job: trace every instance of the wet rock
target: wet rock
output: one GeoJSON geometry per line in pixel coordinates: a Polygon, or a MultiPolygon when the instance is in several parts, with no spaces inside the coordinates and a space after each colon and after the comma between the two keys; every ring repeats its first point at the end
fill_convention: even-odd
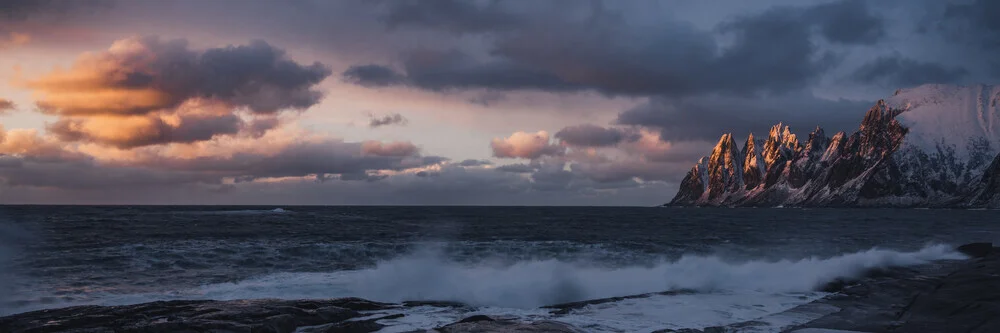
{"type": "MultiPolygon", "coordinates": [[[[992,250],[980,259],[937,262],[904,270],[891,270],[884,274],[876,275],[844,288],[838,293],[817,301],[788,311],[793,312],[800,308],[821,305],[836,309],[797,325],[783,328],[785,332],[834,332],[832,330],[870,332],[910,332],[933,333],[967,332],[972,333],[1000,332],[1000,257],[1000,253],[992,250]]],[[[982,248],[981,244],[972,248],[982,248]]]]}
{"type": "Polygon", "coordinates": [[[124,306],[80,306],[31,312],[0,318],[0,332],[105,332],[109,331],[124,332],[200,332],[204,331],[223,332],[272,332],[277,333],[294,332],[297,328],[337,322],[362,316],[357,310],[393,308],[392,305],[350,298],[346,299],[287,301],[283,300],[188,301],[164,301],[124,306]]]}
{"type": "Polygon", "coordinates": [[[713,326],[711,327],[707,327],[703,329],[684,328],[680,329],[670,329],[658,330],[651,333],[725,333],[727,328],[720,326],[713,326]]]}
{"type": "Polygon", "coordinates": [[[486,321],[495,321],[495,319],[485,315],[476,315],[463,319],[456,323],[468,323],[486,321]]]}
{"type": "Polygon", "coordinates": [[[448,308],[466,308],[471,306],[464,303],[452,301],[404,301],[401,305],[408,307],[413,307],[426,306],[448,308]]]}
{"type": "Polygon", "coordinates": [[[462,320],[436,329],[431,332],[450,333],[478,333],[501,332],[521,332],[544,333],[581,333],[585,331],[565,323],[554,321],[542,321],[526,323],[509,320],[499,320],[486,316],[474,316],[462,320]]]}
{"type": "Polygon", "coordinates": [[[378,331],[388,326],[379,323],[376,321],[388,319],[394,319],[404,317],[404,314],[396,314],[387,316],[364,320],[348,321],[329,326],[321,332],[328,333],[366,333],[378,331]]]}
{"type": "Polygon", "coordinates": [[[696,292],[688,289],[679,289],[681,290],[676,290],[652,293],[615,297],[596,299],[543,306],[542,309],[551,309],[551,313],[559,315],[567,314],[573,310],[583,308],[587,306],[608,303],[617,302],[630,299],[646,298],[657,295],[673,296],[674,295],[692,294],[696,292]]]}
{"type": "Polygon", "coordinates": [[[956,250],[960,252],[974,258],[979,258],[984,257],[988,255],[994,251],[993,243],[982,242],[980,243],[972,243],[959,246],[956,250]]]}

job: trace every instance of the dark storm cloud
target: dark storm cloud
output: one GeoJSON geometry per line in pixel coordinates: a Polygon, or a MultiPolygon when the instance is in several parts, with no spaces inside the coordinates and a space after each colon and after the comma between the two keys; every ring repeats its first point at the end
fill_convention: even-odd
{"type": "Polygon", "coordinates": [[[962,39],[988,50],[994,50],[1000,47],[1000,20],[996,20],[1000,12],[1000,2],[992,0],[975,0],[970,3],[960,4],[948,4],[944,13],[944,18],[949,21],[941,27],[951,33],[953,37],[962,39]]]}
{"type": "Polygon", "coordinates": [[[897,55],[880,57],[860,67],[852,74],[852,78],[859,82],[871,84],[880,84],[897,87],[907,87],[930,83],[955,83],[966,77],[969,73],[966,69],[958,67],[951,68],[939,63],[921,62],[897,55]]]}
{"type": "Polygon", "coordinates": [[[400,114],[396,113],[395,114],[380,116],[376,116],[372,115],[369,124],[369,128],[375,128],[383,126],[392,125],[406,125],[408,122],[408,120],[400,114]]]}
{"type": "Polygon", "coordinates": [[[496,169],[497,171],[515,173],[532,173],[537,169],[534,167],[526,164],[520,163],[510,164],[498,166],[496,169]]]}
{"type": "Polygon", "coordinates": [[[26,20],[33,16],[38,15],[65,14],[76,11],[83,11],[104,9],[114,4],[114,0],[76,0],[72,1],[62,0],[2,0],[0,3],[0,23],[7,21],[15,21],[26,20]]]}
{"type": "Polygon", "coordinates": [[[817,98],[807,94],[792,94],[765,98],[750,98],[726,96],[709,96],[686,98],[653,98],[647,103],[621,113],[616,121],[618,124],[646,126],[660,129],[662,138],[666,140],[717,140],[722,133],[733,133],[740,136],[753,132],[759,135],[778,122],[783,122],[799,135],[806,135],[817,126],[821,126],[829,133],[856,129],[865,113],[874,102],[842,100],[829,100],[817,98]]]}
{"type": "Polygon", "coordinates": [[[0,114],[2,114],[6,113],[10,111],[16,110],[16,104],[12,101],[6,99],[0,98],[0,114]]]}
{"type": "Polygon", "coordinates": [[[405,79],[403,76],[391,68],[384,66],[373,64],[367,65],[358,65],[352,66],[341,74],[343,81],[367,87],[383,87],[403,84],[405,79]]]}
{"type": "Polygon", "coordinates": [[[618,128],[607,128],[590,124],[573,126],[566,127],[555,133],[554,137],[572,146],[585,146],[592,147],[613,146],[630,137],[631,134],[626,130],[618,128]]]}
{"type": "Polygon", "coordinates": [[[859,0],[845,0],[826,4],[818,5],[807,10],[804,19],[812,21],[817,27],[822,35],[829,41],[844,44],[864,44],[868,45],[876,43],[886,35],[886,29],[883,18],[875,16],[868,7],[866,2],[859,0]]]}
{"type": "Polygon", "coordinates": [[[427,27],[459,33],[473,32],[486,32],[509,29],[521,23],[521,19],[510,13],[503,11],[498,3],[494,1],[489,2],[484,5],[474,1],[448,0],[403,0],[399,1],[391,1],[388,10],[383,19],[390,28],[411,26],[420,27],[427,27]]]}
{"type": "Polygon", "coordinates": [[[555,91],[568,91],[586,88],[575,83],[567,81],[547,69],[503,57],[482,60],[457,50],[443,51],[421,50],[408,53],[403,61],[408,84],[424,89],[433,90],[485,88],[504,90],[533,89],[555,91]]]}
{"type": "Polygon", "coordinates": [[[754,16],[745,16],[719,25],[720,31],[734,34],[736,38],[733,46],[723,53],[707,79],[721,87],[728,87],[720,91],[742,93],[751,92],[755,89],[772,92],[784,92],[798,89],[811,83],[835,64],[836,60],[830,53],[821,53],[818,48],[810,39],[809,21],[805,21],[798,9],[779,7],[754,16]]]}
{"type": "Polygon", "coordinates": [[[473,56],[463,50],[423,49],[402,54],[402,71],[379,65],[361,65],[350,68],[342,74],[350,82],[366,86],[382,86],[400,84],[436,91],[449,89],[536,90],[559,92],[593,90],[612,95],[667,95],[678,96],[713,92],[743,94],[762,92],[784,92],[810,85],[840,61],[831,53],[822,51],[811,39],[815,33],[834,43],[847,44],[873,44],[886,34],[883,24],[862,1],[841,1],[810,7],[777,7],[756,14],[739,16],[719,24],[714,32],[700,30],[687,23],[667,19],[657,20],[655,28],[633,24],[622,13],[605,8],[600,1],[586,6],[579,2],[564,3],[570,13],[587,12],[583,15],[560,14],[540,15],[545,6],[540,4],[535,12],[517,12],[501,5],[481,7],[471,3],[432,2],[391,4],[415,13],[410,19],[393,21],[423,28],[470,33],[489,34],[488,56],[473,56]],[[466,20],[487,21],[478,18],[490,16],[519,21],[517,25],[490,24],[470,25],[466,20]],[[465,9],[448,11],[450,16],[432,20],[420,13],[435,12],[439,6],[458,6],[465,9]],[[717,42],[715,32],[732,37],[733,43],[722,45],[717,42]]]}
{"type": "Polygon", "coordinates": [[[154,36],[117,41],[119,47],[77,61],[68,73],[57,72],[29,82],[29,86],[46,95],[37,104],[46,112],[64,115],[122,114],[131,115],[144,114],[159,110],[175,108],[192,99],[205,98],[224,102],[236,107],[244,107],[255,113],[270,114],[285,109],[306,109],[318,103],[322,97],[322,93],[312,88],[332,73],[330,69],[318,62],[308,65],[301,65],[287,58],[284,51],[260,40],[244,45],[233,45],[201,51],[189,49],[187,41],[183,39],[163,40],[154,36]],[[64,95],[72,95],[78,98],[60,98],[64,95]],[[108,92],[118,93],[108,98],[108,92]]]}

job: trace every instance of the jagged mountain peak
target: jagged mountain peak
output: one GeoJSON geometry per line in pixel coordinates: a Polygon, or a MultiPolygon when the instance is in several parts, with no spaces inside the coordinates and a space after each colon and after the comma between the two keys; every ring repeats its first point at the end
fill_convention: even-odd
{"type": "Polygon", "coordinates": [[[744,158],[743,163],[743,178],[745,189],[752,189],[758,186],[763,179],[766,168],[756,141],[752,132],[748,136],[741,152],[744,158]]]}
{"type": "Polygon", "coordinates": [[[928,85],[909,89],[900,89],[889,98],[876,101],[865,113],[857,130],[852,133],[839,132],[829,138],[818,125],[802,145],[789,127],[780,122],[771,127],[766,139],[758,140],[751,132],[740,150],[731,134],[723,134],[708,161],[702,160],[689,174],[672,204],[682,205],[811,206],[1000,206],[1000,181],[1000,109],[1000,89],[984,85],[966,86],[928,85]]]}

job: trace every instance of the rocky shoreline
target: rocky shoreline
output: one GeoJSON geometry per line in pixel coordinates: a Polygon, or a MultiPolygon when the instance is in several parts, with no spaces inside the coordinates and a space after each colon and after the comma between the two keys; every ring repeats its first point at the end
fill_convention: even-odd
{"type": "MultiPolygon", "coordinates": [[[[1000,250],[988,243],[976,243],[958,247],[972,259],[940,262],[911,268],[897,268],[877,271],[858,281],[836,281],[827,285],[824,290],[834,293],[823,299],[753,321],[699,329],[661,330],[657,333],[676,332],[770,332],[780,328],[782,332],[807,333],[834,332],[966,332],[971,333],[1000,332],[1000,250]],[[774,326],[779,323],[794,323],[786,327],[774,326]]],[[[397,304],[376,302],[356,298],[319,300],[164,301],[122,306],[82,306],[36,311],[0,318],[0,332],[74,332],[269,332],[280,333],[303,332],[356,333],[375,332],[387,327],[384,321],[404,317],[403,310],[420,306],[443,307],[467,307],[462,303],[418,301],[397,304]]],[[[556,321],[522,322],[510,319],[477,315],[433,329],[413,332],[444,333],[477,332],[587,332],[583,329],[556,321]]],[[[558,316],[586,306],[653,295],[648,294],[570,303],[545,307],[558,316]]]]}

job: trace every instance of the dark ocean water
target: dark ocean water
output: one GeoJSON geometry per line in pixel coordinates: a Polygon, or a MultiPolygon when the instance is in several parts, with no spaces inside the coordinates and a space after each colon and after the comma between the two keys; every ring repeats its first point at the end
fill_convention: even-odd
{"type": "MultiPolygon", "coordinates": [[[[498,311],[528,311],[545,304],[682,288],[704,290],[704,323],[755,315],[735,308],[745,298],[772,312],[822,295],[812,292],[816,285],[872,267],[913,264],[958,256],[949,250],[954,245],[975,241],[1000,241],[1000,211],[945,210],[743,209],[534,207],[188,207],[173,206],[107,207],[79,206],[1,206],[0,215],[0,286],[0,315],[77,304],[126,304],[152,300],[191,298],[231,299],[268,297],[293,298],[356,296],[379,300],[446,299],[463,301],[498,311]]],[[[610,331],[638,329],[605,322],[610,331]]]]}

